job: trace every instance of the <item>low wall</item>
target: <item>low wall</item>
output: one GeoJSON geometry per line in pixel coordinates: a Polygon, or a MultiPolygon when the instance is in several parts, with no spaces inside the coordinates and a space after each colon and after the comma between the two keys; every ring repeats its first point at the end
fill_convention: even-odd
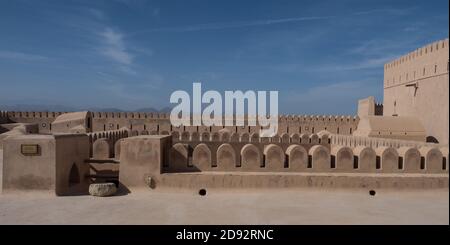
{"type": "Polygon", "coordinates": [[[130,135],[130,131],[126,129],[121,129],[117,130],[114,130],[99,132],[88,133],[90,149],[90,158],[103,159],[114,158],[119,159],[120,149],[120,143],[121,139],[128,137],[130,135]]]}
{"type": "Polygon", "coordinates": [[[245,188],[295,188],[308,187],[331,188],[352,188],[375,189],[384,188],[407,189],[425,189],[448,188],[448,175],[440,174],[427,175],[419,174],[410,174],[406,175],[390,174],[325,174],[297,173],[293,174],[285,173],[238,173],[227,172],[223,173],[167,173],[161,175],[155,187],[160,188],[191,189],[223,188],[230,189],[236,188],[240,189],[245,188]]]}
{"type": "Polygon", "coordinates": [[[88,136],[84,134],[61,134],[57,135],[25,135],[11,136],[6,139],[4,143],[3,158],[2,187],[4,192],[22,190],[53,190],[56,195],[67,195],[87,192],[89,181],[85,176],[89,173],[89,167],[83,162],[89,157],[89,145],[88,136]]]}
{"type": "Polygon", "coordinates": [[[184,141],[172,142],[173,136],[137,136],[124,139],[121,150],[119,180],[126,188],[158,187],[195,188],[209,187],[214,188],[250,188],[254,187],[269,188],[300,187],[345,187],[370,188],[448,188],[448,163],[444,155],[449,153],[433,147],[423,147],[419,149],[406,147],[398,149],[387,147],[372,148],[361,146],[355,148],[324,144],[301,144],[262,142],[255,138],[249,142],[240,142],[222,141],[218,138],[208,138],[212,141],[184,141]]]}
{"type": "Polygon", "coordinates": [[[136,137],[125,138],[121,144],[120,164],[119,171],[119,180],[122,187],[128,189],[145,187],[149,185],[158,178],[161,173],[162,166],[166,159],[168,150],[171,144],[171,136],[134,136],[136,137]]]}
{"type": "Polygon", "coordinates": [[[329,136],[331,144],[335,145],[339,145],[352,147],[363,146],[375,148],[378,147],[389,147],[398,148],[406,146],[407,147],[439,147],[437,148],[444,147],[448,147],[448,145],[443,145],[439,144],[422,142],[418,141],[400,140],[382,138],[366,137],[360,136],[344,135],[330,134],[329,136]]]}
{"type": "Polygon", "coordinates": [[[170,148],[168,161],[164,162],[163,171],[168,173],[212,171],[231,171],[246,172],[250,171],[265,172],[310,172],[333,173],[442,173],[448,173],[448,150],[431,147],[422,147],[418,149],[411,147],[403,147],[398,149],[383,146],[375,148],[362,146],[352,147],[323,144],[294,144],[250,142],[189,142],[177,142],[170,148]]]}

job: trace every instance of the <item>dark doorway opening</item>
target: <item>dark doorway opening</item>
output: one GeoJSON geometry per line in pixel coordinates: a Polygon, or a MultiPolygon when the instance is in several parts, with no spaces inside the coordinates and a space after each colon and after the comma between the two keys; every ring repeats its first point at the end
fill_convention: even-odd
{"type": "Polygon", "coordinates": [[[75,163],[73,163],[73,164],[70,171],[69,178],[69,186],[73,186],[73,185],[81,183],[80,182],[80,177],[78,169],[75,163]]]}

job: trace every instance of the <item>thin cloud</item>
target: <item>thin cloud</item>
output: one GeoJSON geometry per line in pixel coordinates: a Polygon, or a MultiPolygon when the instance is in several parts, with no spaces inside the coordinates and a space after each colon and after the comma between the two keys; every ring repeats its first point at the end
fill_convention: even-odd
{"type": "Polygon", "coordinates": [[[394,40],[392,39],[377,39],[365,41],[359,45],[352,48],[348,50],[348,54],[352,55],[375,56],[382,54],[391,53],[394,51],[403,50],[407,51],[413,49],[421,44],[417,42],[418,38],[417,35],[411,35],[404,38],[394,40]]]}
{"type": "Polygon", "coordinates": [[[409,13],[413,10],[417,8],[415,7],[410,7],[412,8],[400,9],[388,8],[378,9],[374,9],[363,11],[361,11],[353,13],[353,15],[365,15],[369,14],[382,12],[387,13],[398,15],[410,14],[409,13]]]}
{"type": "Polygon", "coordinates": [[[215,30],[230,29],[248,27],[261,26],[277,24],[287,23],[309,21],[322,20],[334,18],[337,16],[311,16],[309,17],[286,18],[280,19],[274,19],[251,21],[225,22],[208,23],[204,24],[193,25],[180,27],[176,27],[158,28],[139,31],[129,34],[133,35],[151,32],[188,32],[210,30],[215,30]]]}
{"type": "Polygon", "coordinates": [[[319,65],[311,65],[300,63],[293,63],[281,64],[273,66],[272,69],[282,72],[297,72],[299,71],[317,73],[333,73],[338,72],[351,71],[371,69],[377,69],[382,70],[384,65],[400,56],[399,54],[397,55],[390,55],[382,56],[374,58],[366,58],[360,59],[350,63],[345,64],[339,63],[331,63],[319,65]]]}
{"type": "Polygon", "coordinates": [[[391,61],[400,56],[401,55],[388,55],[383,57],[363,59],[358,62],[353,63],[349,64],[338,64],[324,65],[317,68],[312,68],[311,70],[315,72],[329,72],[350,71],[354,70],[373,69],[383,69],[384,64],[385,64],[390,61],[391,61]]]}
{"type": "Polygon", "coordinates": [[[25,53],[21,52],[9,51],[0,51],[0,59],[4,59],[22,61],[41,61],[48,60],[48,57],[43,56],[34,54],[25,53]]]}
{"type": "Polygon", "coordinates": [[[110,28],[106,28],[106,30],[100,33],[103,42],[100,51],[103,55],[120,64],[125,65],[131,65],[133,61],[133,57],[126,49],[125,44],[123,40],[123,35],[119,32],[115,31],[110,28]]]}
{"type": "Polygon", "coordinates": [[[263,26],[277,24],[292,23],[308,21],[312,21],[325,20],[337,18],[342,17],[363,15],[367,15],[379,12],[384,12],[394,14],[407,14],[411,9],[404,10],[390,9],[373,9],[365,11],[355,12],[348,15],[336,16],[338,15],[322,16],[318,16],[296,17],[290,18],[272,19],[249,21],[225,22],[220,22],[200,24],[187,26],[175,27],[167,27],[150,29],[138,31],[130,33],[130,35],[136,35],[145,33],[160,32],[186,32],[203,31],[214,30],[231,29],[249,27],[263,26]]]}

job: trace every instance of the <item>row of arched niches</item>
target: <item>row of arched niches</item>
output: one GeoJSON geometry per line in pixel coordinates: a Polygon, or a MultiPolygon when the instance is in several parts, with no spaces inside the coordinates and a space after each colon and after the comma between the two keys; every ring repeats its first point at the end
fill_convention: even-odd
{"type": "MultiPolygon", "coordinates": [[[[173,131],[171,135],[172,141],[171,147],[163,150],[164,160],[163,171],[168,172],[228,171],[320,172],[373,173],[448,173],[448,147],[440,147],[429,144],[411,146],[398,143],[392,140],[385,144],[382,139],[377,139],[352,145],[351,141],[345,141],[338,136],[321,132],[317,134],[285,134],[269,138],[260,137],[257,133],[250,134],[244,133],[240,134],[227,132],[217,133],[195,133],[184,132],[180,134],[173,131]]],[[[90,133],[93,157],[98,147],[109,149],[108,157],[120,159],[120,144],[122,140],[132,134],[129,130],[117,130],[105,132],[90,133]]],[[[344,136],[351,139],[359,139],[351,136],[344,136]]]]}

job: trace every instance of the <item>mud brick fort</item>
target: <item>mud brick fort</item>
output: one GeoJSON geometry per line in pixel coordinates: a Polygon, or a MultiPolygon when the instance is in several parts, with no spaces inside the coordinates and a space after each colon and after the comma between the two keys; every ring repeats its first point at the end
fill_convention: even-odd
{"type": "Polygon", "coordinates": [[[183,189],[218,188],[283,188],[306,187],[343,188],[448,188],[449,78],[449,40],[445,39],[427,45],[384,65],[384,99],[382,103],[376,103],[373,97],[362,99],[358,102],[358,114],[354,116],[329,115],[280,115],[278,135],[268,138],[259,136],[261,126],[239,126],[207,127],[203,126],[175,127],[171,125],[168,114],[156,113],[68,112],[2,111],[0,117],[0,148],[3,152],[2,181],[1,187],[3,192],[21,190],[54,190],[56,195],[70,195],[87,192],[91,183],[113,182],[131,192],[138,188],[156,189],[173,188],[183,189]]]}

